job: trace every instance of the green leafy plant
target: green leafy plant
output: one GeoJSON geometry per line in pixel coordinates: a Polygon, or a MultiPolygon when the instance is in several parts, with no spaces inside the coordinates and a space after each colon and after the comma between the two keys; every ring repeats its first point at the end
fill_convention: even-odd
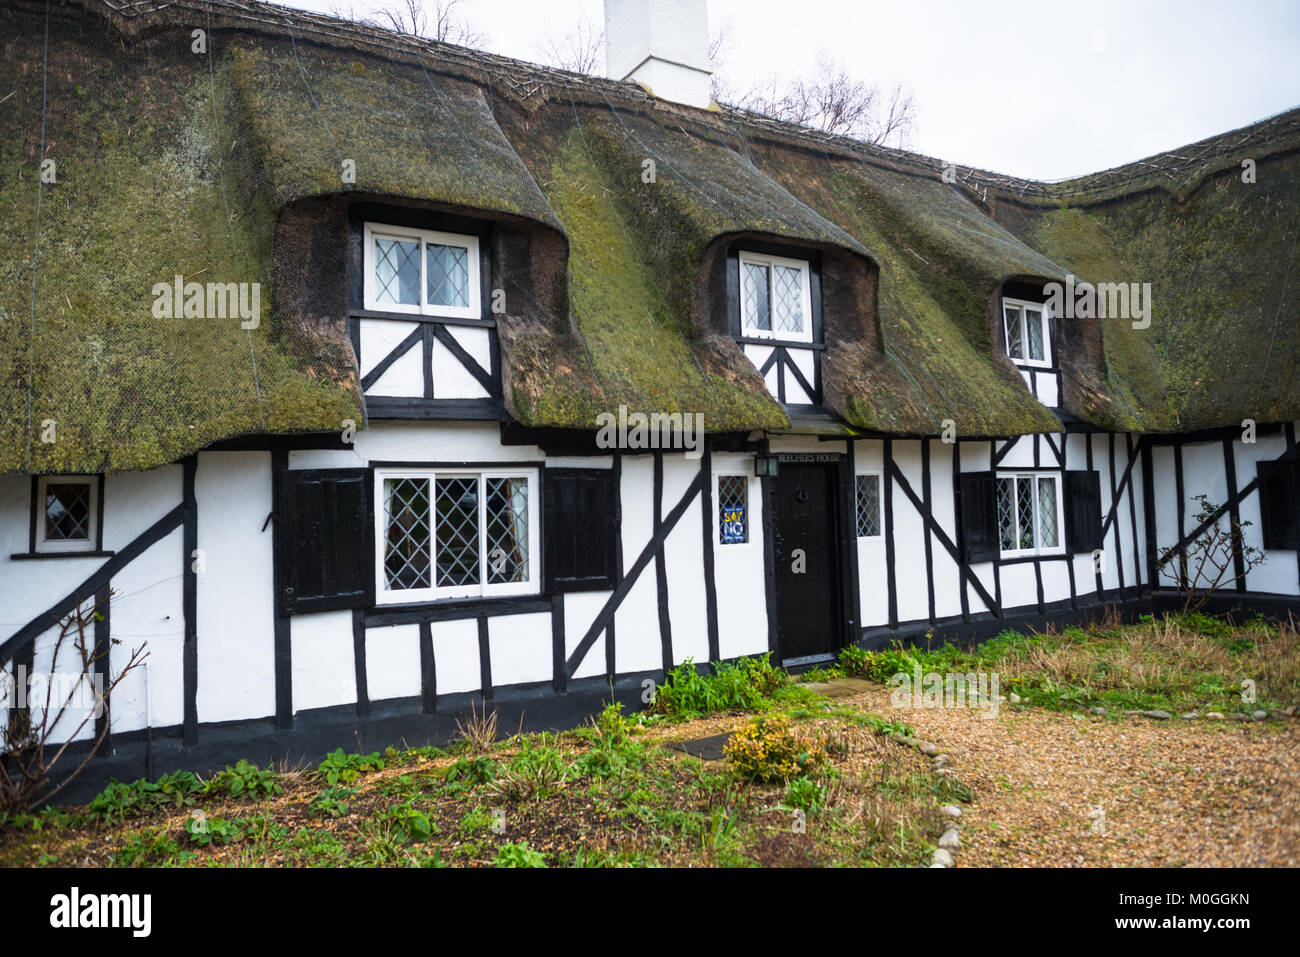
{"type": "Polygon", "coordinates": [[[261,769],[244,759],[240,759],[234,767],[229,765],[222,771],[218,773],[208,782],[205,790],[213,794],[252,798],[272,796],[283,792],[278,773],[268,765],[267,769],[261,769]]]}
{"type": "Polygon", "coordinates": [[[861,676],[865,674],[869,654],[866,650],[854,645],[850,645],[841,650],[838,657],[838,664],[843,673],[849,676],[861,676]]]}
{"type": "Polygon", "coordinates": [[[184,830],[191,843],[200,846],[221,846],[242,841],[247,833],[245,823],[239,819],[226,820],[221,818],[199,815],[188,817],[184,825],[184,830]]]}
{"type": "Polygon", "coordinates": [[[392,822],[408,842],[423,842],[428,840],[434,832],[434,827],[427,814],[409,802],[391,807],[384,815],[386,819],[392,822]]]}
{"type": "Polygon", "coordinates": [[[347,754],[340,748],[328,754],[313,773],[313,777],[323,781],[332,787],[341,784],[350,784],[356,781],[362,773],[381,770],[386,766],[386,759],[376,752],[368,755],[354,754],[347,754]]]}
{"type": "Polygon", "coordinates": [[[326,789],[318,794],[309,806],[309,813],[313,816],[325,816],[336,818],[346,815],[350,809],[349,800],[358,793],[356,788],[337,787],[326,789]]]}
{"type": "Polygon", "coordinates": [[[720,662],[714,664],[712,675],[702,674],[690,658],[668,673],[662,686],[658,688],[650,709],[657,713],[682,717],[692,717],[731,710],[750,710],[760,707],[767,698],[789,681],[788,674],[770,664],[770,653],[759,657],[742,658],[734,663],[720,662]]]}
{"type": "Polygon", "coordinates": [[[500,770],[499,762],[484,757],[460,758],[444,772],[444,783],[447,791],[455,795],[465,794],[479,786],[485,785],[495,780],[500,770]]]}
{"type": "Polygon", "coordinates": [[[784,802],[787,807],[792,808],[803,809],[811,815],[818,813],[823,807],[825,800],[825,788],[822,783],[808,777],[801,777],[793,780],[788,784],[784,802]]]}
{"type": "Polygon", "coordinates": [[[526,842],[503,844],[498,850],[495,861],[495,866],[501,868],[547,868],[544,855],[530,848],[526,842]]]}
{"type": "Polygon", "coordinates": [[[631,740],[630,733],[633,724],[622,716],[622,703],[614,703],[605,707],[589,726],[580,730],[578,734],[591,743],[590,749],[579,756],[574,765],[576,772],[581,776],[605,779],[620,777],[628,771],[642,767],[645,761],[645,748],[641,743],[631,740]]]}

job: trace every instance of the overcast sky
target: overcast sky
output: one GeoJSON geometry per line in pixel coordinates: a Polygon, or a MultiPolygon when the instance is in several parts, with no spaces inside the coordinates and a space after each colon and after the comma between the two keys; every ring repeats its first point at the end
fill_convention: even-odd
{"type": "MultiPolygon", "coordinates": [[[[1300,0],[955,0],[708,0],[710,30],[729,24],[724,73],[735,89],[812,72],[820,54],[842,62],[852,75],[886,88],[901,79],[914,93],[918,119],[908,147],[946,161],[1039,179],[1055,179],[1101,170],[1195,141],[1300,105],[1300,0]]],[[[563,35],[583,19],[603,29],[603,0],[460,0],[455,12],[486,37],[487,50],[535,62],[542,59],[542,37],[563,35]]],[[[395,0],[287,0],[287,5],[327,12],[340,7],[365,17],[395,0]]]]}

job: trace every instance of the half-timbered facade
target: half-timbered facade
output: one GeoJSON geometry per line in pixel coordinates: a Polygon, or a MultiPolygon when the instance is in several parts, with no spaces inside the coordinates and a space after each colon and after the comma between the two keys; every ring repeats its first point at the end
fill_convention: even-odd
{"type": "Polygon", "coordinates": [[[6,358],[13,370],[0,413],[10,424],[0,469],[0,660],[8,674],[50,672],[59,624],[78,608],[96,610],[93,634],[109,675],[140,644],[150,653],[79,737],[110,731],[98,777],[439,736],[477,700],[540,724],[577,720],[610,693],[632,702],[670,667],[768,653],[788,667],[830,660],[843,647],[923,638],[970,640],[1119,607],[1135,614],[1180,600],[1188,547],[1211,523],[1236,526],[1266,560],[1223,586],[1230,605],[1269,609],[1300,605],[1296,260],[1278,252],[1300,214],[1300,117],[1295,112],[1135,167],[1051,187],[941,164],[740,113],[672,103],[633,83],[580,77],[256,3],[183,1],[148,11],[101,0],[19,1],[0,14],[13,95],[0,118],[22,180],[0,185],[6,358]],[[1078,276],[1093,282],[1154,281],[1150,321],[1063,312],[1049,290],[1078,276]],[[189,282],[264,283],[261,318],[211,316],[211,285],[190,301],[189,282]],[[150,313],[149,280],[173,280],[187,305],[168,319],[150,313]],[[162,92],[154,112],[130,98],[145,76],[162,92]],[[139,147],[124,133],[137,109],[152,114],[139,147]],[[101,147],[61,154],[94,122],[101,147]],[[84,177],[106,181],[101,206],[86,199],[84,177]],[[131,199],[131,217],[114,226],[108,202],[131,199]],[[44,159],[59,160],[58,178],[37,188],[44,159]],[[1212,223],[1217,247],[1207,258],[1198,235],[1212,223]],[[1161,167],[1176,188],[1143,177],[1161,167]]]}

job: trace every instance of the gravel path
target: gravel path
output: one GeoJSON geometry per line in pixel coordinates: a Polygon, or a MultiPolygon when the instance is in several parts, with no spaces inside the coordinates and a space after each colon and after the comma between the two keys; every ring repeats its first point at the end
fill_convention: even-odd
{"type": "Polygon", "coordinates": [[[942,745],[958,778],[975,789],[976,798],[962,816],[960,866],[1300,866],[1300,720],[1249,723],[1082,716],[1003,704],[994,718],[976,709],[893,709],[883,687],[841,700],[887,717],[901,716],[923,738],[942,745]]]}

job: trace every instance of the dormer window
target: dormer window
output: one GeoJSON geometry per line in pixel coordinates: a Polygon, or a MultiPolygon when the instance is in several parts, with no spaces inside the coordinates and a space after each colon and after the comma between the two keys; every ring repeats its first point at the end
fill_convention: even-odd
{"type": "Polygon", "coordinates": [[[1053,366],[1053,361],[1048,309],[1043,304],[1011,299],[1003,299],[1004,332],[1008,356],[1017,364],[1044,368],[1053,366]]]}
{"type": "Polygon", "coordinates": [[[745,251],[739,254],[742,329],[745,337],[802,342],[812,342],[812,313],[808,262],[745,251]]]}
{"type": "Polygon", "coordinates": [[[454,318],[481,318],[479,240],[475,236],[424,230],[366,222],[364,242],[364,302],[367,310],[454,318]]]}

